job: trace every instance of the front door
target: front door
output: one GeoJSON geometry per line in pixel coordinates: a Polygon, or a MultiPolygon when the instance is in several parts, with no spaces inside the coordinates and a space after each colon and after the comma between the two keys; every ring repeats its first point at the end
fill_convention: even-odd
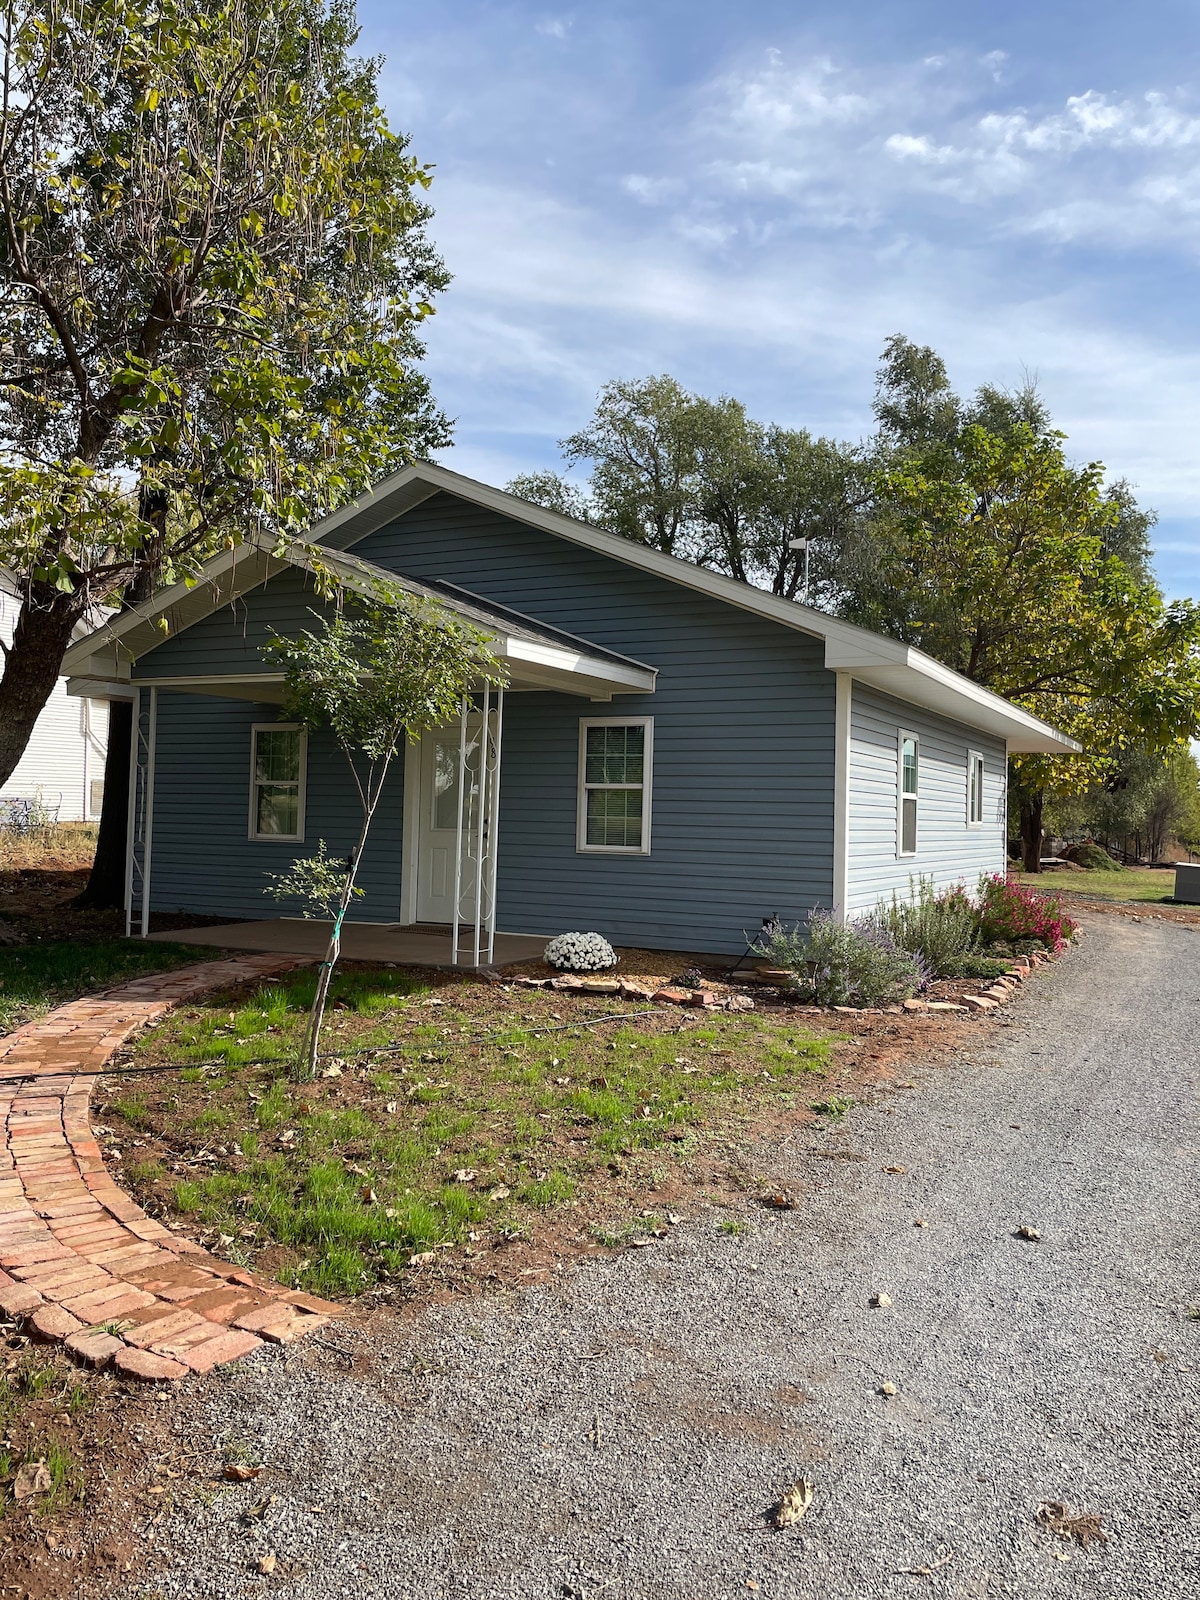
{"type": "MultiPolygon", "coordinates": [[[[461,730],[457,723],[425,734],[420,743],[420,820],[418,840],[416,921],[425,923],[448,924],[454,920],[455,863],[459,837],[461,730]]],[[[467,720],[466,759],[467,792],[462,810],[463,845],[459,905],[459,920],[472,921],[475,914],[475,867],[478,824],[481,717],[472,713],[467,720]]]]}

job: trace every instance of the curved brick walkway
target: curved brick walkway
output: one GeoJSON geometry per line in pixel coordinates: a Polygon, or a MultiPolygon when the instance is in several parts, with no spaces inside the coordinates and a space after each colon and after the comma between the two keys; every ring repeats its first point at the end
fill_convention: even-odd
{"type": "Polygon", "coordinates": [[[0,1110],[6,1133],[0,1165],[0,1311],[23,1322],[32,1336],[60,1343],[91,1366],[111,1365],[126,1376],[172,1380],[239,1357],[265,1341],[288,1342],[326,1323],[340,1308],[301,1293],[286,1290],[212,1256],[151,1218],[119,1188],[107,1171],[89,1123],[91,1086],[114,1050],[133,1033],[177,1004],[215,988],[281,973],[297,963],[284,957],[247,955],[146,977],[60,1008],[0,1040],[0,1110]]]}

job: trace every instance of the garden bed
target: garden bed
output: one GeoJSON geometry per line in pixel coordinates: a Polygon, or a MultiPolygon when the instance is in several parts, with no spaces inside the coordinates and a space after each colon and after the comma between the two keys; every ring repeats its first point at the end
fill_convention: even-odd
{"type": "MultiPolygon", "coordinates": [[[[319,1294],[393,1299],[532,1277],[558,1263],[663,1230],[696,1205],[754,1185],[735,1149],[757,1123],[835,1121],[854,1100],[921,1051],[938,1053],[975,1024],[957,1005],[979,983],[938,983],[927,1007],[836,1013],[799,1006],[780,990],[700,976],[708,1008],[525,985],[554,975],[531,962],[499,979],[353,965],[339,970],[323,1043],[328,1056],[316,1081],[299,1084],[289,1074],[315,977],[308,971],[247,994],[222,995],[182,1008],[128,1051],[93,1097],[93,1120],[112,1171],[147,1209],[232,1259],[319,1294]]],[[[686,973],[687,959],[623,950],[620,977],[651,992],[686,973]]]]}

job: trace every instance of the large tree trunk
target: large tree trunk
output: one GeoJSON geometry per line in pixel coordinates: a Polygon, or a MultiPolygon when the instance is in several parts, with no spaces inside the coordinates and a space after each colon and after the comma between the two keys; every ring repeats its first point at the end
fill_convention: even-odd
{"type": "Polygon", "coordinates": [[[1020,799],[1021,836],[1023,869],[1028,873],[1038,873],[1041,869],[1040,865],[1043,837],[1043,790],[1022,792],[1020,799]]]}
{"type": "Polygon", "coordinates": [[[121,909],[124,902],[129,786],[130,753],[133,728],[133,702],[126,700],[109,701],[108,737],[102,807],[95,856],[87,885],[74,902],[77,906],[101,909],[121,909]]]}
{"type": "MultiPolygon", "coordinates": [[[[97,909],[121,909],[124,903],[129,794],[129,769],[133,722],[132,703],[112,700],[109,706],[109,729],[101,817],[92,869],[87,885],[74,903],[79,906],[97,909]]],[[[156,528],[156,536],[142,542],[138,574],[125,591],[121,607],[123,612],[153,597],[165,542],[167,503],[163,493],[141,486],[138,511],[142,521],[156,528]]]]}
{"type": "Polygon", "coordinates": [[[3,675],[0,679],[0,786],[9,779],[24,753],[35,725],[56,684],[71,635],[82,614],[84,605],[78,594],[59,591],[44,583],[33,583],[24,596],[13,637],[5,657],[3,675]]]}

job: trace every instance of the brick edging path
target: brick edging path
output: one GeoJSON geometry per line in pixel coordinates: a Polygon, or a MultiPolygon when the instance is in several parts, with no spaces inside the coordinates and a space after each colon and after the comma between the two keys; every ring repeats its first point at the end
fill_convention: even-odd
{"type": "Polygon", "coordinates": [[[176,1379],[240,1357],[267,1340],[286,1343],[325,1324],[340,1308],[300,1292],[286,1290],[215,1257],[150,1217],[110,1177],[90,1127],[90,1089],[114,1050],[135,1032],[179,1003],[213,989],[282,973],[298,963],[278,956],[245,955],[144,977],[97,996],[70,1003],[0,1039],[0,1110],[6,1132],[0,1170],[0,1310],[40,1340],[57,1342],[92,1367],[110,1366],[125,1376],[151,1380],[176,1379]]]}

